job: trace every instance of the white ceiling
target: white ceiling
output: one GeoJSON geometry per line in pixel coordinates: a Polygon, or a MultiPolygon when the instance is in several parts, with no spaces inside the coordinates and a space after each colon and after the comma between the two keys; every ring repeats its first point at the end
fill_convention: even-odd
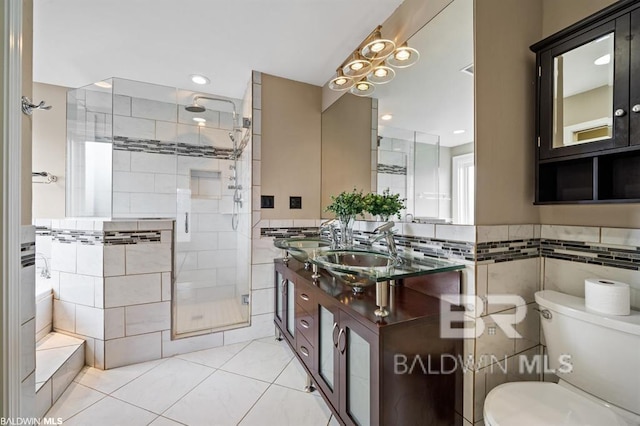
{"type": "MultiPolygon", "coordinates": [[[[112,77],[117,77],[225,96],[239,99],[243,97],[252,69],[294,80],[322,86],[331,78],[335,70],[372,30],[384,21],[401,4],[401,0],[34,0],[34,81],[76,88],[112,77]],[[211,84],[199,87],[190,81],[189,74],[202,73],[211,79],[211,84]]],[[[473,62],[473,0],[455,0],[409,40],[409,45],[420,50],[421,60],[411,68],[397,70],[396,78],[390,84],[378,86],[373,96],[379,99],[379,114],[392,113],[394,118],[383,125],[438,135],[443,146],[453,146],[473,141],[473,77],[458,71],[473,62]],[[465,134],[455,136],[452,131],[464,128],[465,134]]]]}
{"type": "Polygon", "coordinates": [[[337,67],[376,26],[380,24],[401,4],[401,0],[87,0],[34,0],[34,81],[76,88],[111,77],[117,77],[206,92],[242,99],[253,70],[321,86],[331,77],[337,67]],[[189,74],[202,73],[211,79],[211,85],[197,86],[190,81],[189,74]]]}

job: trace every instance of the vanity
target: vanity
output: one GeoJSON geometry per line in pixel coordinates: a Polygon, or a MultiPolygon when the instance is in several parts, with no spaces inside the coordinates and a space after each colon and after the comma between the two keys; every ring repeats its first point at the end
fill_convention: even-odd
{"type": "Polygon", "coordinates": [[[368,286],[358,293],[322,268],[318,269],[318,277],[300,261],[291,258],[275,260],[275,323],[277,332],[289,345],[308,373],[307,391],[318,390],[343,425],[447,425],[462,424],[462,372],[459,366],[462,355],[462,338],[441,338],[441,309],[461,310],[438,298],[444,294],[460,294],[462,265],[436,259],[426,259],[424,264],[408,264],[378,279],[394,278],[388,292],[387,316],[377,316],[376,284],[368,286]]]}

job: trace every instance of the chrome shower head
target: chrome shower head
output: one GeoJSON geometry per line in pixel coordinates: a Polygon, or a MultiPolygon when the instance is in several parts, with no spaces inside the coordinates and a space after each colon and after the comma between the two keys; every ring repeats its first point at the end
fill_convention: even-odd
{"type": "Polygon", "coordinates": [[[197,101],[194,101],[193,104],[185,106],[185,110],[191,112],[196,113],[200,113],[205,112],[206,108],[198,104],[197,101]]]}
{"type": "Polygon", "coordinates": [[[234,136],[232,132],[229,132],[228,135],[232,142],[235,144],[236,141],[234,136]]]}

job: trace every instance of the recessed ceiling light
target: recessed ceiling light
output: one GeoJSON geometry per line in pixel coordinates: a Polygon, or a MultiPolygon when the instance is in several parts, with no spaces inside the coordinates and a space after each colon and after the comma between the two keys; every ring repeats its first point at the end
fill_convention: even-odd
{"type": "Polygon", "coordinates": [[[393,116],[391,115],[393,114],[385,114],[380,117],[380,118],[385,121],[391,120],[393,116]]]}
{"type": "Polygon", "coordinates": [[[201,117],[193,117],[193,121],[194,121],[200,124],[206,122],[206,119],[205,119],[201,117]]]}
{"type": "Polygon", "coordinates": [[[595,65],[604,65],[609,64],[611,60],[611,56],[610,54],[606,54],[596,59],[594,62],[595,65]]]}
{"type": "Polygon", "coordinates": [[[100,81],[93,84],[95,85],[102,88],[111,88],[112,86],[112,84],[106,81],[100,81]]]}
{"type": "Polygon", "coordinates": [[[456,134],[461,134],[465,133],[465,130],[461,129],[459,130],[454,130],[453,133],[456,134]]]}
{"type": "Polygon", "coordinates": [[[190,76],[193,83],[201,85],[204,85],[210,83],[210,79],[205,76],[196,74],[194,74],[190,76]]]}

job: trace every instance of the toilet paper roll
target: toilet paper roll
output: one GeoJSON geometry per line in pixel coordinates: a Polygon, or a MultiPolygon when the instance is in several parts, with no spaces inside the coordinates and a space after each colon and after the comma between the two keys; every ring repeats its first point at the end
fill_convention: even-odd
{"type": "Polygon", "coordinates": [[[630,315],[630,288],[628,284],[610,280],[594,278],[585,279],[585,302],[586,308],[595,312],[611,315],[630,315]]]}

